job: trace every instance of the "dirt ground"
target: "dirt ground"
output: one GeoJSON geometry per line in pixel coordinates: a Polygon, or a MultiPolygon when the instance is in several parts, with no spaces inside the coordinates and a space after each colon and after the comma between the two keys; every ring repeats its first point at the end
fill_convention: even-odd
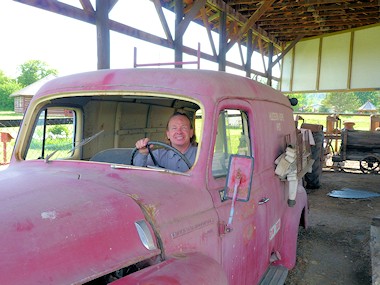
{"type": "Polygon", "coordinates": [[[345,188],[370,191],[380,193],[380,174],[364,174],[360,171],[358,162],[347,162],[344,170],[336,173],[330,168],[324,168],[321,180],[321,188],[314,190],[307,190],[309,194],[310,213],[309,218],[309,228],[305,230],[301,229],[299,235],[296,267],[288,275],[286,285],[322,285],[336,284],[353,285],[363,285],[372,284],[371,272],[370,243],[370,226],[373,217],[380,216],[380,197],[367,199],[350,199],[334,198],[327,195],[330,191],[345,188]]]}

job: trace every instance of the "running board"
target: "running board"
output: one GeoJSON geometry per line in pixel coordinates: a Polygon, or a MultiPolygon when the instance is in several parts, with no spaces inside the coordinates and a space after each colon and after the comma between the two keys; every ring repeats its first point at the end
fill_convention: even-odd
{"type": "Polygon", "coordinates": [[[282,285],[284,284],[288,274],[288,270],[286,267],[282,266],[270,266],[262,279],[259,284],[262,285],[282,285]]]}

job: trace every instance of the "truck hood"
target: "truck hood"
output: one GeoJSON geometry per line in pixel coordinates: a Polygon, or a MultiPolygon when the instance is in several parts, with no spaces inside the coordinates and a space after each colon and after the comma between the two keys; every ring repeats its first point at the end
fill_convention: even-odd
{"type": "Polygon", "coordinates": [[[103,183],[97,183],[90,179],[83,178],[81,172],[57,170],[53,167],[46,167],[42,170],[37,167],[26,167],[10,169],[0,172],[0,246],[0,284],[78,284],[146,259],[160,254],[160,250],[156,246],[150,247],[144,245],[139,235],[136,224],[142,223],[147,225],[148,233],[153,239],[153,244],[156,243],[152,228],[146,220],[142,209],[131,196],[119,191],[113,191],[103,183]]]}

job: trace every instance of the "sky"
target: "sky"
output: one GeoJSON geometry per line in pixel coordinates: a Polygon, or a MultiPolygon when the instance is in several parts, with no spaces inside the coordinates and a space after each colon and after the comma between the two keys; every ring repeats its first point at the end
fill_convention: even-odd
{"type": "MultiPolygon", "coordinates": [[[[15,79],[19,74],[19,66],[30,60],[40,60],[46,63],[49,67],[57,70],[59,76],[94,70],[97,70],[97,57],[96,26],[54,13],[10,0],[0,0],[0,34],[2,41],[0,48],[0,70],[10,77],[15,79]]],[[[137,63],[151,63],[174,62],[174,51],[111,31],[110,35],[111,53],[110,68],[133,68],[134,47],[137,47],[137,63]]],[[[119,0],[109,15],[110,18],[152,34],[165,38],[163,30],[152,2],[148,0],[119,0]]],[[[198,42],[200,42],[202,52],[212,54],[211,47],[207,35],[206,29],[196,24],[191,24],[185,34],[183,44],[197,50],[198,42]]],[[[227,53],[227,60],[241,63],[237,44],[227,53]]],[[[202,60],[201,69],[217,70],[217,64],[202,60]]],[[[174,36],[174,14],[166,12],[167,22],[174,36]]],[[[62,0],[61,2],[80,7],[79,0],[62,0]]],[[[193,61],[197,59],[184,54],[183,61],[193,61]]],[[[213,34],[214,42],[218,51],[218,35],[213,34]]],[[[184,65],[184,68],[196,68],[196,65],[184,65]]],[[[229,71],[227,66],[227,71],[244,75],[244,73],[233,70],[229,71]]],[[[261,65],[261,59],[256,61],[261,65]]],[[[255,69],[262,71],[260,67],[255,69]]]]}

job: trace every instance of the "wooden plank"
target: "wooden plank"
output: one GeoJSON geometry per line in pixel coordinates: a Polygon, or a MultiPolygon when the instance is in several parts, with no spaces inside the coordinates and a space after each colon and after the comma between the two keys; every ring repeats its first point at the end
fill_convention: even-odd
{"type": "Polygon", "coordinates": [[[380,132],[372,131],[346,131],[347,135],[347,149],[358,149],[356,150],[365,149],[379,149],[380,151],[380,132]]]}

